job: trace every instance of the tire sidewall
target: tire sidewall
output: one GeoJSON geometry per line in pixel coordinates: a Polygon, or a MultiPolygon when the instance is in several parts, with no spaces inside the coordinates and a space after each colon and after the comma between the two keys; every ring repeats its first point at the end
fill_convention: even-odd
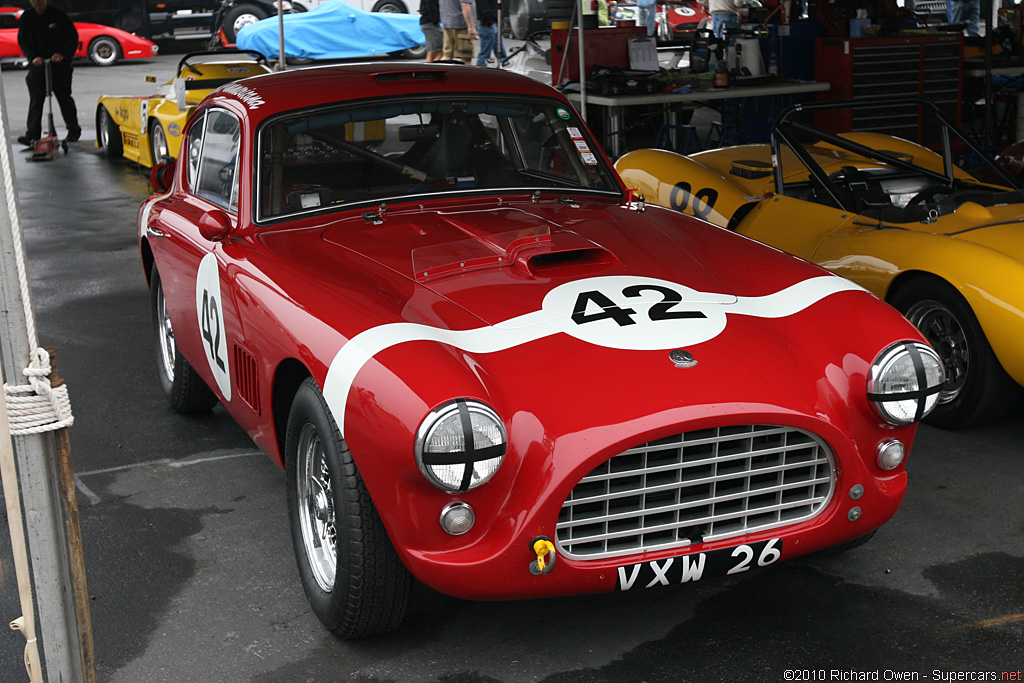
{"type": "MultiPolygon", "coordinates": [[[[959,394],[949,402],[937,406],[924,421],[934,426],[953,429],[974,425],[1005,414],[1007,407],[1000,408],[997,404],[1007,388],[1007,381],[1012,382],[1006,374],[991,348],[970,305],[951,285],[937,278],[917,279],[902,288],[891,298],[892,305],[905,315],[917,304],[930,302],[940,305],[951,314],[962,331],[967,344],[967,367],[966,378],[959,394]]],[[[927,338],[924,330],[920,330],[923,335],[927,338]]]]}
{"type": "Polygon", "coordinates": [[[337,429],[327,410],[316,384],[310,378],[300,386],[290,409],[285,441],[287,497],[291,535],[301,582],[305,593],[318,619],[331,630],[337,630],[345,614],[345,601],[349,587],[347,581],[350,558],[347,549],[348,535],[343,523],[345,502],[339,494],[344,475],[341,465],[338,439],[334,438],[337,429]],[[332,495],[335,512],[336,546],[337,551],[334,587],[328,593],[322,590],[314,577],[303,539],[301,521],[302,510],[298,490],[299,465],[297,453],[302,427],[311,422],[319,434],[332,484],[332,495]]]}
{"type": "Polygon", "coordinates": [[[100,105],[97,111],[97,119],[96,123],[97,131],[97,140],[103,149],[106,156],[113,158],[118,158],[123,156],[123,145],[119,127],[104,107],[100,105]],[[105,128],[107,132],[107,139],[105,144],[102,136],[105,128]]]}
{"type": "MultiPolygon", "coordinates": [[[[162,285],[158,270],[154,263],[151,273],[150,285],[154,359],[157,365],[157,372],[162,391],[167,399],[172,402],[177,390],[176,383],[180,382],[180,373],[176,372],[173,381],[169,380],[163,368],[162,331],[159,316],[159,300],[162,295],[162,285]]],[[[180,361],[180,354],[175,345],[175,368],[177,368],[180,361]]]]}
{"type": "Polygon", "coordinates": [[[231,44],[237,42],[237,33],[235,29],[235,24],[238,19],[243,16],[249,14],[255,17],[257,22],[267,17],[266,13],[258,7],[247,3],[234,5],[225,15],[222,25],[226,37],[231,44]]]}
{"type": "Polygon", "coordinates": [[[99,66],[110,66],[116,64],[120,57],[121,53],[119,43],[111,37],[107,36],[99,36],[90,42],[88,50],[88,58],[95,64],[99,66]],[[109,44],[112,49],[112,54],[110,58],[106,59],[101,58],[97,53],[97,48],[103,44],[109,44]]]}

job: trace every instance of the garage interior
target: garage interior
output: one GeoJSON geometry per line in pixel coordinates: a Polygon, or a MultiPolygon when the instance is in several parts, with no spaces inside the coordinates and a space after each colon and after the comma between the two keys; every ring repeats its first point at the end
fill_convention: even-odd
{"type": "MultiPolygon", "coordinates": [[[[810,555],[747,574],[664,590],[507,602],[476,602],[451,598],[417,584],[414,607],[402,629],[382,639],[342,642],[321,629],[295,579],[282,474],[220,407],[197,419],[185,420],[167,410],[154,375],[149,291],[141,274],[135,229],[140,205],[152,195],[149,170],[123,159],[108,159],[97,146],[92,114],[99,97],[118,91],[144,96],[169,78],[183,52],[172,43],[156,57],[105,67],[76,65],[74,91],[84,129],[82,140],[49,162],[35,162],[15,146],[10,177],[17,195],[41,344],[59,347],[59,363],[77,419],[70,433],[95,647],[96,680],[107,682],[340,680],[463,683],[841,680],[1020,680],[1024,637],[1024,405],[1019,397],[999,420],[955,432],[922,424],[908,460],[909,492],[898,514],[866,545],[843,555],[810,555]]],[[[769,141],[773,117],[792,104],[913,94],[928,98],[980,148],[1015,175],[1024,171],[1024,153],[1013,147],[1024,140],[1024,5],[980,6],[980,37],[971,37],[933,3],[840,2],[807,5],[797,20],[782,22],[784,8],[754,6],[731,44],[686,29],[632,49],[633,57],[664,68],[653,73],[633,69],[630,46],[642,33],[623,4],[621,18],[599,28],[597,3],[583,15],[588,124],[607,152],[660,148],[684,154],[769,141]],[[825,89],[773,94],[770,88],[786,84],[828,84],[825,89]],[[760,56],[739,62],[735,39],[760,56]],[[766,95],[747,97],[742,89],[769,88],[766,95]]],[[[879,132],[941,150],[943,140],[916,106],[820,115],[813,124],[832,133],[879,132]]],[[[543,16],[548,30],[534,39],[548,57],[521,68],[537,79],[579,76],[579,31],[572,18],[543,16]]],[[[1,75],[9,146],[20,130],[28,105],[23,70],[5,67],[1,75]]],[[[13,621],[21,612],[10,536],[0,531],[0,621],[13,621]]],[[[23,635],[7,628],[0,637],[0,680],[26,680],[23,635]]],[[[961,168],[977,167],[970,148],[953,149],[961,168]]],[[[510,52],[525,42],[512,35],[505,44],[510,52]]],[[[664,5],[657,16],[665,18],[677,5],[664,5]]]]}

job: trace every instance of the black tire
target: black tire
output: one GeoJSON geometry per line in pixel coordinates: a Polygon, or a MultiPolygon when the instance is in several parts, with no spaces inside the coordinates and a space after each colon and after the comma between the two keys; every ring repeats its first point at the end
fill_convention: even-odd
{"type": "Polygon", "coordinates": [[[395,13],[408,13],[408,10],[405,4],[400,0],[377,0],[371,10],[372,12],[395,13]]]}
{"type": "Polygon", "coordinates": [[[154,263],[150,281],[152,313],[156,358],[161,387],[171,408],[176,412],[185,413],[207,411],[211,409],[218,403],[218,399],[190,364],[181,354],[174,340],[174,335],[166,308],[159,273],[154,263]]]}
{"type": "Polygon", "coordinates": [[[425,58],[426,54],[426,45],[421,45],[419,46],[400,51],[399,56],[404,59],[415,60],[421,60],[425,58]]]}
{"type": "Polygon", "coordinates": [[[170,155],[166,134],[160,122],[154,119],[150,124],[149,138],[150,152],[154,166],[161,163],[167,163],[173,160],[170,155]]]}
{"type": "Polygon", "coordinates": [[[956,289],[937,276],[921,276],[901,286],[888,300],[918,328],[940,356],[946,368],[946,384],[940,396],[940,403],[924,421],[939,428],[956,429],[978,425],[1006,415],[1013,408],[1021,389],[1001,366],[968,303],[956,289]]]}
{"type": "Polygon", "coordinates": [[[97,141],[106,156],[110,158],[119,158],[123,156],[123,143],[120,129],[105,108],[101,105],[97,107],[96,119],[97,141]]]}
{"type": "Polygon", "coordinates": [[[225,13],[221,26],[229,43],[235,43],[237,38],[237,32],[243,27],[251,23],[267,18],[268,15],[266,11],[255,5],[244,3],[234,6],[225,13]]]}
{"type": "Polygon", "coordinates": [[[121,48],[117,40],[109,36],[98,36],[91,41],[88,47],[87,54],[89,59],[95,64],[99,66],[110,66],[116,64],[122,56],[121,48]]]}
{"type": "Polygon", "coordinates": [[[830,556],[840,554],[859,547],[867,543],[876,533],[878,529],[874,529],[860,536],[845,542],[824,549],[814,554],[820,556],[830,556]]]}
{"type": "Polygon", "coordinates": [[[508,20],[509,27],[512,37],[519,40],[525,40],[529,34],[530,24],[530,19],[528,7],[528,0],[510,0],[508,11],[509,15],[508,20]]]}
{"type": "Polygon", "coordinates": [[[399,627],[404,618],[409,600],[411,577],[394,550],[367,490],[315,381],[309,377],[298,389],[290,410],[285,441],[287,492],[292,538],[301,582],[313,611],[326,628],[341,639],[353,639],[387,633],[399,627]]]}

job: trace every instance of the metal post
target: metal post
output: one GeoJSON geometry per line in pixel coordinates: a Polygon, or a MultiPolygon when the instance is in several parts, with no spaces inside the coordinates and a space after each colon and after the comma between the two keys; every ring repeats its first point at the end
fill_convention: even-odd
{"type": "Polygon", "coordinates": [[[283,16],[284,18],[283,3],[279,1],[278,6],[279,43],[279,58],[277,68],[280,71],[286,70],[285,41],[283,16]]]}
{"type": "Polygon", "coordinates": [[[580,97],[581,105],[580,114],[585,122],[587,119],[587,98],[586,83],[585,50],[583,20],[583,9],[582,4],[584,0],[577,0],[577,22],[578,38],[580,89],[581,87],[580,97]]]}
{"type": "Polygon", "coordinates": [[[992,83],[993,53],[993,4],[991,0],[980,0],[980,10],[984,18],[984,54],[985,76],[984,80],[985,104],[985,136],[986,142],[992,142],[994,127],[994,118],[993,114],[994,102],[994,95],[992,83]]]}
{"type": "MultiPolygon", "coordinates": [[[[66,540],[56,468],[55,440],[52,432],[38,435],[17,436],[13,439],[23,505],[34,591],[37,601],[47,680],[71,683],[83,680],[66,540]]],[[[5,186],[0,195],[0,338],[0,357],[5,381],[12,385],[26,383],[21,371],[30,364],[30,352],[38,346],[30,293],[20,285],[26,278],[22,245],[16,241],[13,229],[19,222],[9,129],[4,91],[0,82],[0,168],[5,186]]]]}

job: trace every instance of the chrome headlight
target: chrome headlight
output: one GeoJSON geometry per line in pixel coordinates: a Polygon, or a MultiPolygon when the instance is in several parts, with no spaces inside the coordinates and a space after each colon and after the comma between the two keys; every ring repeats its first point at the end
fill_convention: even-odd
{"type": "Polygon", "coordinates": [[[457,399],[438,408],[429,414],[419,428],[416,446],[416,459],[420,470],[431,483],[444,490],[452,492],[466,491],[485,483],[497,472],[503,461],[507,447],[506,433],[503,424],[495,412],[485,404],[467,399],[457,399]]]}
{"type": "Polygon", "coordinates": [[[867,396],[875,413],[886,422],[895,425],[907,425],[923,419],[936,405],[945,380],[943,365],[935,351],[927,345],[917,342],[899,342],[885,349],[873,362],[868,379],[867,396]]]}

